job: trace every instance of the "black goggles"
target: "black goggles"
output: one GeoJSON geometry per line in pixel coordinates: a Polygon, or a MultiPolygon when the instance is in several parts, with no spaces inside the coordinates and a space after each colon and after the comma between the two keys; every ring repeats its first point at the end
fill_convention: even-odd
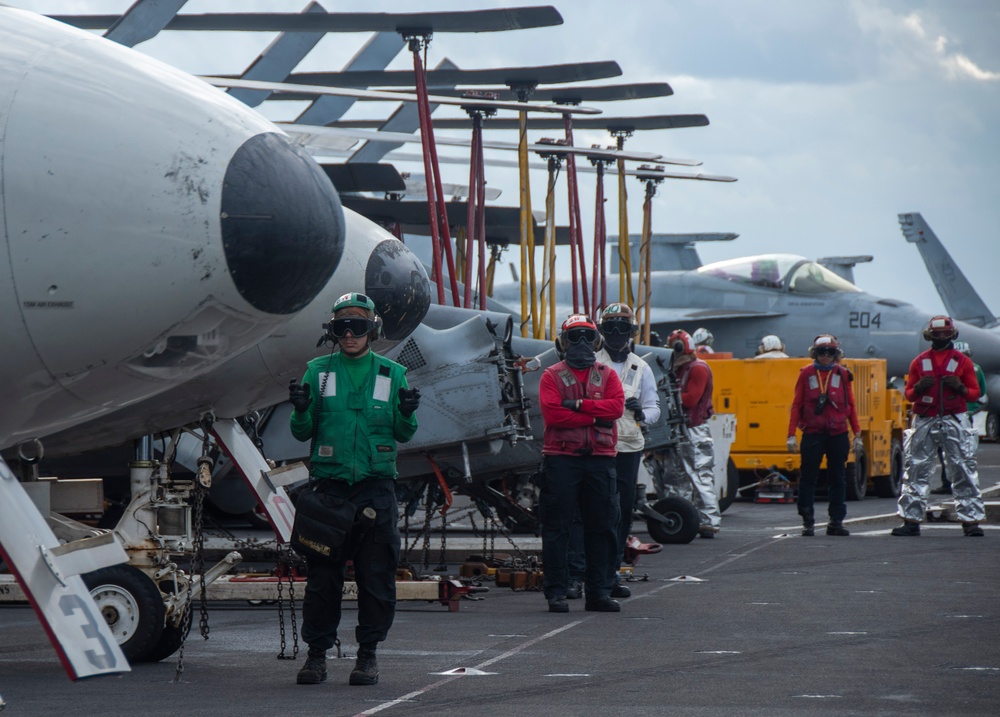
{"type": "Polygon", "coordinates": [[[346,317],[344,318],[335,318],[331,323],[331,333],[336,338],[345,338],[349,332],[353,337],[360,337],[368,334],[374,329],[374,324],[370,319],[362,317],[346,317]]]}
{"type": "Polygon", "coordinates": [[[597,330],[590,328],[573,328],[566,331],[564,335],[569,343],[574,344],[583,342],[594,343],[597,339],[597,330]]]}
{"type": "Polygon", "coordinates": [[[830,347],[819,347],[814,349],[817,356],[836,356],[838,352],[838,349],[830,347]]]}
{"type": "Polygon", "coordinates": [[[602,322],[601,327],[602,334],[619,334],[630,335],[632,332],[632,323],[627,319],[610,319],[602,322]]]}

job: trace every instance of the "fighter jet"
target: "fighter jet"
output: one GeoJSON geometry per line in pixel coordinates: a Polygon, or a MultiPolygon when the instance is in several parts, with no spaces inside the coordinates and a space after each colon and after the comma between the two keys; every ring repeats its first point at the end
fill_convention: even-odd
{"type": "MultiPolygon", "coordinates": [[[[804,355],[818,332],[835,333],[848,356],[886,359],[889,376],[903,376],[912,358],[927,347],[920,335],[932,314],[900,300],[878,297],[859,288],[818,261],[791,254],[765,254],[721,261],[687,270],[652,271],[651,328],[664,336],[677,327],[690,331],[702,326],[714,333],[716,349],[731,351],[736,358],[752,357],[764,335],[780,335],[791,355],[804,355]]],[[[986,373],[1000,381],[1000,336],[995,331],[958,321],[962,337],[976,347],[976,358],[986,373]]],[[[516,285],[497,286],[493,298],[509,307],[517,307],[520,296],[516,285]]],[[[570,286],[563,280],[556,290],[561,313],[568,313],[571,302],[570,286]]],[[[608,276],[608,296],[618,296],[618,274],[608,276]]]]}

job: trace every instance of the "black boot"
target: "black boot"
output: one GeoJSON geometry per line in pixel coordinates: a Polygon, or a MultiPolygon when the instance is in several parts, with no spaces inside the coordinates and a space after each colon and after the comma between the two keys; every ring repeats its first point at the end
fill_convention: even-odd
{"type": "Polygon", "coordinates": [[[814,512],[810,510],[802,513],[803,528],[802,529],[802,536],[811,537],[815,535],[814,530],[815,523],[814,518],[814,512]]]}
{"type": "Polygon", "coordinates": [[[844,527],[842,522],[836,522],[830,521],[827,526],[826,531],[827,536],[849,536],[850,532],[844,527]]]}
{"type": "Polygon", "coordinates": [[[891,530],[891,535],[896,536],[920,536],[920,524],[906,519],[902,525],[891,530]]]}
{"type": "Polygon", "coordinates": [[[375,646],[378,643],[374,644],[360,645],[355,666],[350,675],[349,682],[350,685],[374,685],[378,683],[379,672],[376,657],[376,651],[375,646]]]}
{"type": "Polygon", "coordinates": [[[297,684],[317,684],[323,682],[327,679],[326,660],[326,651],[310,647],[308,651],[307,660],[297,675],[297,684]]]}

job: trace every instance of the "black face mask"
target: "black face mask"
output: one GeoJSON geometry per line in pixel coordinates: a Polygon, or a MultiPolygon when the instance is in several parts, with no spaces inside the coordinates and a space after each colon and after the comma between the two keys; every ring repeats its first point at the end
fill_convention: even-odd
{"type": "Polygon", "coordinates": [[[938,351],[946,349],[950,347],[952,343],[952,339],[933,339],[931,343],[933,349],[938,351]]]}
{"type": "MultiPolygon", "coordinates": [[[[630,338],[626,337],[623,345],[619,346],[613,345],[619,341],[613,343],[605,337],[604,347],[613,361],[618,362],[624,361],[631,352],[631,343],[630,338]]],[[[616,339],[619,337],[612,335],[612,339],[616,339]]]]}
{"type": "Polygon", "coordinates": [[[584,342],[570,344],[565,353],[565,359],[569,367],[579,369],[592,367],[596,361],[596,354],[591,344],[584,342]]]}

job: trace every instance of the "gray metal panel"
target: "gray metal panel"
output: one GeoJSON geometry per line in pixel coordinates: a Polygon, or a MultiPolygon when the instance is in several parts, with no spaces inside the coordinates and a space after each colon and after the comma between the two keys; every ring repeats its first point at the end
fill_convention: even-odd
{"type": "MultiPolygon", "coordinates": [[[[414,133],[420,126],[417,106],[412,103],[407,103],[400,106],[378,129],[388,131],[414,133]]],[[[368,142],[349,159],[348,163],[359,162],[378,162],[387,154],[395,149],[402,147],[403,143],[368,142]]],[[[443,58],[434,71],[452,70],[459,69],[449,58],[443,58]]],[[[432,114],[439,105],[430,103],[429,109],[432,114]]]]}
{"type": "Polygon", "coordinates": [[[818,263],[828,268],[838,275],[854,284],[854,278],[853,267],[858,263],[865,263],[873,261],[873,256],[869,255],[859,255],[855,256],[845,256],[825,257],[817,259],[818,263]]]}
{"type": "MultiPolygon", "coordinates": [[[[245,79],[268,81],[280,81],[287,77],[298,64],[318,43],[324,36],[324,32],[285,32],[278,36],[254,61],[241,76],[245,79]]],[[[256,107],[268,98],[271,93],[267,91],[234,88],[229,90],[230,95],[252,107],[256,107]]],[[[325,10],[318,2],[312,2],[303,12],[307,14],[326,14],[325,10]]]]}
{"type": "MultiPolygon", "coordinates": [[[[693,234],[654,234],[650,236],[651,248],[651,271],[688,270],[696,269],[703,264],[693,244],[697,242],[712,241],[730,241],[740,236],[735,233],[697,233],[693,234]]],[[[638,272],[641,234],[629,234],[631,269],[638,272]]],[[[609,269],[611,273],[619,273],[618,235],[608,236],[608,242],[612,249],[609,269]]]]}
{"type": "MultiPolygon", "coordinates": [[[[674,94],[672,89],[668,83],[637,83],[635,84],[596,86],[538,87],[533,90],[530,99],[534,101],[544,101],[560,104],[579,104],[585,102],[602,102],[665,97],[674,94]]],[[[507,87],[497,87],[493,88],[476,88],[482,92],[496,93],[500,99],[518,100],[516,93],[507,87]]],[[[460,97],[467,89],[449,90],[435,86],[434,94],[460,97]]]]}
{"type": "MultiPolygon", "coordinates": [[[[432,92],[435,87],[442,86],[498,84],[502,85],[537,84],[550,84],[589,81],[620,76],[623,72],[616,61],[598,61],[546,66],[478,69],[432,70],[426,73],[427,85],[432,92]]],[[[415,88],[415,77],[412,70],[394,71],[328,72],[294,73],[286,81],[292,84],[307,84],[334,87],[360,87],[371,88],[402,87],[415,88]]]]}
{"type": "MultiPolygon", "coordinates": [[[[553,6],[541,6],[493,10],[419,13],[340,13],[317,16],[283,13],[218,13],[188,14],[175,17],[164,29],[190,31],[326,32],[398,32],[415,29],[436,32],[489,32],[544,27],[562,24],[562,17],[553,6]]],[[[84,29],[102,29],[110,27],[118,20],[118,15],[49,15],[54,19],[84,29]]]]}
{"type": "MultiPolygon", "coordinates": [[[[699,114],[667,115],[626,118],[597,117],[573,118],[573,129],[605,129],[609,131],[627,131],[665,129],[706,126],[710,123],[707,116],[699,114]]],[[[528,129],[564,130],[564,122],[560,117],[540,118],[536,116],[528,116],[528,129]]],[[[445,119],[434,121],[435,129],[471,129],[471,120],[463,119],[445,119]]],[[[487,125],[491,129],[517,130],[519,125],[517,118],[492,118],[487,125]]],[[[345,122],[340,126],[349,127],[360,127],[367,126],[360,123],[345,122]]]]}
{"type": "Polygon", "coordinates": [[[153,37],[159,33],[185,4],[187,0],[137,0],[134,4],[111,24],[104,37],[125,46],[132,47],[153,37]]]}
{"type": "MultiPolygon", "coordinates": [[[[372,36],[344,68],[348,71],[364,71],[383,70],[395,57],[405,45],[403,38],[398,33],[380,32],[372,36]]],[[[352,107],[357,100],[353,98],[328,96],[320,96],[295,119],[296,123],[322,125],[338,120],[352,107]]],[[[376,162],[382,157],[377,157],[365,161],[376,162]]],[[[276,94],[273,99],[281,96],[276,94]]]]}

